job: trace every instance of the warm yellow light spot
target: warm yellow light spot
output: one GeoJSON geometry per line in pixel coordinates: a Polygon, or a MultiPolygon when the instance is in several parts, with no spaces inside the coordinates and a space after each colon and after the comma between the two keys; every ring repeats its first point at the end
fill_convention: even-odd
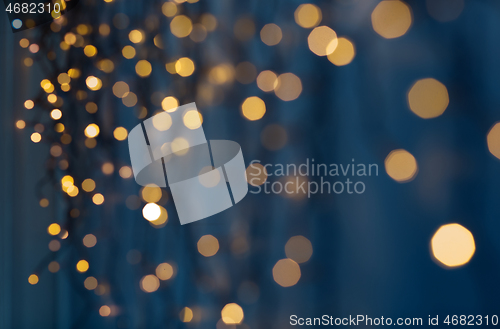
{"type": "Polygon", "coordinates": [[[33,65],[33,60],[31,58],[27,57],[28,58],[25,58],[23,62],[25,66],[30,67],[33,65]]]}
{"type": "Polygon", "coordinates": [[[82,184],[82,189],[86,192],[92,192],[96,188],[96,184],[94,180],[90,179],[85,179],[82,184]]]}
{"type": "Polygon", "coordinates": [[[249,165],[247,169],[246,170],[246,178],[248,183],[253,186],[259,186],[265,183],[266,182],[268,177],[267,172],[263,165],[259,163],[254,163],[250,165],[249,165]]]}
{"type": "Polygon", "coordinates": [[[285,251],[287,258],[291,259],[300,264],[308,261],[312,255],[313,251],[311,242],[303,236],[294,236],[288,240],[285,246],[285,251]]]}
{"type": "Polygon", "coordinates": [[[122,49],[122,53],[123,57],[127,59],[131,59],[135,57],[136,53],[136,51],[134,47],[127,45],[122,49]]]}
{"type": "Polygon", "coordinates": [[[103,317],[108,317],[111,313],[111,308],[109,306],[106,305],[102,306],[99,310],[99,314],[103,317]]]}
{"type": "Polygon", "coordinates": [[[98,282],[96,278],[91,276],[85,279],[87,280],[84,281],[84,285],[86,289],[91,290],[93,290],[97,288],[98,284],[98,282]]]}
{"type": "Polygon", "coordinates": [[[200,21],[203,26],[210,32],[214,31],[217,27],[217,21],[216,17],[211,14],[207,13],[206,13],[202,15],[200,21]]]}
{"type": "Polygon", "coordinates": [[[266,92],[270,92],[274,90],[278,84],[278,77],[274,72],[267,70],[263,71],[258,75],[257,80],[257,84],[260,89],[266,92]]]}
{"type": "Polygon", "coordinates": [[[108,59],[102,59],[104,60],[100,60],[97,64],[98,69],[106,73],[111,73],[114,69],[115,67],[113,61],[112,61],[108,59]]]}
{"type": "Polygon", "coordinates": [[[168,214],[165,208],[161,206],[159,206],[161,211],[161,213],[159,217],[155,220],[150,222],[151,225],[156,228],[161,228],[165,226],[168,220],[168,214]]]}
{"type": "Polygon", "coordinates": [[[234,303],[230,303],[226,305],[225,306],[221,312],[221,317],[222,319],[225,324],[239,324],[243,321],[244,317],[244,313],[243,310],[238,304],[234,303]]]}
{"type": "Polygon", "coordinates": [[[104,203],[105,199],[103,195],[99,193],[98,193],[93,196],[92,200],[96,205],[100,205],[104,203]]]}
{"type": "Polygon", "coordinates": [[[266,25],[262,28],[260,33],[261,39],[266,45],[271,46],[277,45],[281,40],[282,38],[282,31],[280,27],[277,25],[272,23],[266,25]]]}
{"type": "Polygon", "coordinates": [[[49,206],[49,204],[50,204],[48,199],[44,198],[40,200],[39,205],[43,208],[45,208],[49,206]]]}
{"type": "Polygon", "coordinates": [[[82,273],[85,272],[89,269],[89,263],[85,260],[81,260],[77,263],[76,268],[77,270],[82,273]]]}
{"type": "Polygon", "coordinates": [[[198,251],[205,257],[209,257],[213,256],[218,252],[219,248],[219,244],[218,239],[211,235],[203,235],[199,240],[197,244],[198,251]]]}
{"type": "Polygon", "coordinates": [[[180,15],[173,18],[170,24],[170,27],[172,34],[179,38],[183,38],[188,36],[191,33],[192,29],[192,24],[191,19],[184,15],[180,15]]]}
{"type": "Polygon", "coordinates": [[[162,6],[162,13],[167,17],[174,17],[177,12],[177,6],[175,3],[167,1],[162,6]]]}
{"type": "Polygon", "coordinates": [[[189,142],[185,139],[181,137],[176,137],[171,144],[171,149],[173,153],[179,156],[185,155],[189,150],[189,146],[190,148],[189,142]]]}
{"type": "Polygon", "coordinates": [[[171,126],[172,124],[172,120],[171,116],[168,113],[164,112],[153,116],[152,121],[154,127],[159,131],[164,131],[168,130],[171,126]]]}
{"type": "Polygon", "coordinates": [[[184,307],[181,311],[179,315],[181,321],[185,323],[191,322],[193,318],[193,311],[188,307],[184,307]]]}
{"type": "Polygon", "coordinates": [[[91,90],[96,91],[102,88],[102,81],[98,78],[94,76],[89,76],[86,80],[87,87],[91,90]]]}
{"type": "Polygon", "coordinates": [[[31,100],[26,100],[24,103],[25,108],[29,110],[33,108],[34,106],[34,102],[31,100]]]}
{"type": "Polygon", "coordinates": [[[160,216],[161,214],[161,210],[159,206],[157,204],[153,203],[149,203],[145,205],[142,211],[143,215],[144,218],[149,221],[153,221],[157,220],[160,216]]]}
{"type": "Polygon", "coordinates": [[[204,41],[207,36],[208,33],[206,27],[201,24],[194,24],[192,32],[190,34],[190,39],[194,41],[195,42],[200,42],[204,41]]]}
{"type": "Polygon", "coordinates": [[[159,279],[164,281],[167,280],[171,279],[174,273],[174,269],[170,264],[166,263],[161,263],[163,264],[159,264],[156,269],[156,275],[159,279]]]}
{"type": "Polygon", "coordinates": [[[137,74],[141,77],[147,77],[151,74],[152,70],[152,67],[150,63],[146,60],[140,60],[136,65],[135,69],[137,74]]]}
{"type": "Polygon", "coordinates": [[[71,77],[66,73],[63,73],[59,74],[57,79],[60,84],[69,84],[71,81],[71,77]]]}
{"type": "Polygon", "coordinates": [[[275,89],[275,93],[278,97],[284,101],[291,101],[297,99],[300,95],[302,91],[302,84],[300,78],[295,75],[291,73],[286,73],[279,76],[277,80],[277,85],[275,89]]]}
{"type": "Polygon", "coordinates": [[[201,184],[209,189],[218,185],[221,179],[221,176],[218,170],[213,170],[215,169],[211,166],[207,166],[207,167],[202,168],[198,175],[198,178],[201,184]]]}
{"type": "Polygon", "coordinates": [[[151,293],[159,289],[160,283],[159,279],[154,275],[147,275],[142,278],[140,282],[140,286],[143,291],[147,293],[151,293]]]}
{"type": "Polygon", "coordinates": [[[61,232],[61,228],[59,224],[55,223],[51,223],[53,224],[50,224],[47,230],[47,231],[49,234],[54,236],[60,233],[61,232]]]}
{"type": "Polygon", "coordinates": [[[46,93],[52,93],[54,90],[54,85],[47,79],[43,79],[40,84],[42,88],[43,88],[46,93]]]}
{"type": "Polygon", "coordinates": [[[59,241],[54,239],[55,240],[51,240],[48,247],[49,247],[49,251],[50,250],[53,252],[55,252],[59,250],[61,246],[60,242],[59,241]]]}
{"type": "Polygon", "coordinates": [[[491,154],[500,159],[500,122],[497,122],[490,130],[488,133],[487,138],[487,142],[488,148],[491,154]]]}
{"type": "Polygon", "coordinates": [[[373,28],[378,34],[387,39],[397,38],[405,34],[412,24],[412,14],[409,6],[405,2],[397,0],[384,0],[379,3],[373,11],[371,15],[372,24],[373,28]]]}
{"type": "Polygon", "coordinates": [[[232,83],[234,80],[235,72],[234,67],[230,64],[225,63],[216,66],[211,69],[209,73],[209,81],[214,84],[219,85],[227,84],[228,83],[232,83]]]}
{"type": "Polygon", "coordinates": [[[334,52],[338,44],[337,34],[330,28],[326,26],[320,26],[312,30],[308,37],[308,43],[310,50],[314,53],[319,56],[326,56],[334,52]]]}
{"type": "Polygon", "coordinates": [[[73,45],[77,40],[75,33],[69,32],[64,36],[64,41],[69,45],[73,45]]]}
{"type": "Polygon", "coordinates": [[[178,101],[175,97],[170,96],[163,98],[161,105],[163,110],[169,112],[174,112],[177,108],[179,106],[179,102],[178,101]]]}
{"type": "Polygon", "coordinates": [[[258,97],[255,96],[247,98],[242,104],[241,107],[243,116],[249,120],[254,121],[258,120],[262,118],[266,112],[266,106],[263,100],[258,97]]]}
{"type": "Polygon", "coordinates": [[[126,128],[122,127],[118,127],[114,130],[113,134],[115,138],[116,139],[120,141],[126,140],[128,136],[128,132],[126,128]]]}
{"type": "Polygon", "coordinates": [[[47,97],[48,102],[53,104],[57,102],[58,99],[56,95],[54,94],[49,94],[47,97]]]}
{"type": "Polygon", "coordinates": [[[183,122],[186,127],[192,130],[197,129],[202,125],[203,118],[201,114],[196,110],[189,110],[184,114],[183,118],[183,122]]]}
{"type": "Polygon", "coordinates": [[[42,138],[40,133],[36,132],[32,134],[31,137],[32,142],[37,143],[39,143],[40,142],[42,138]]]}
{"type": "Polygon", "coordinates": [[[87,234],[83,239],[83,243],[87,248],[91,248],[95,246],[97,242],[95,235],[91,234],[87,234]]]}
{"type": "Polygon", "coordinates": [[[111,162],[107,162],[103,164],[101,169],[104,174],[107,175],[111,175],[114,171],[114,166],[111,162]]]}
{"type": "Polygon", "coordinates": [[[28,282],[32,285],[36,285],[39,281],[39,279],[37,275],[35,274],[31,274],[28,279],[28,282]]]}
{"type": "Polygon", "coordinates": [[[332,53],[328,55],[328,60],[337,66],[343,66],[351,63],[355,56],[355,48],[353,43],[346,38],[342,37],[338,39],[338,44],[336,49],[332,53]]]}
{"type": "Polygon", "coordinates": [[[61,156],[63,151],[60,145],[53,145],[50,149],[50,154],[55,157],[57,157],[61,156]]]}
{"type": "Polygon", "coordinates": [[[62,111],[59,110],[59,109],[56,109],[52,110],[50,115],[53,120],[57,120],[61,119],[62,115],[62,111]]]}
{"type": "Polygon", "coordinates": [[[16,123],[16,127],[19,129],[24,129],[26,126],[26,122],[23,120],[18,120],[16,123]]]}
{"type": "Polygon", "coordinates": [[[68,76],[69,74],[70,78],[75,79],[79,77],[80,77],[81,73],[80,69],[72,68],[68,70],[68,76]]]}
{"type": "Polygon", "coordinates": [[[30,44],[28,39],[24,38],[22,39],[21,39],[19,43],[22,48],[27,48],[29,45],[30,44]]]}
{"type": "Polygon", "coordinates": [[[89,124],[85,129],[84,133],[86,137],[90,138],[94,138],[98,136],[100,132],[100,130],[99,126],[93,123],[91,124],[89,124]]]}
{"type": "Polygon", "coordinates": [[[299,266],[294,260],[286,258],[288,259],[282,259],[277,262],[273,268],[273,277],[276,282],[283,287],[290,287],[296,284],[299,280],[301,276],[301,272],[299,266]]]}
{"type": "Polygon", "coordinates": [[[58,262],[57,261],[53,261],[51,262],[50,262],[48,266],[48,270],[52,273],[56,273],[57,272],[60,270],[60,266],[58,262]]]}
{"type": "Polygon", "coordinates": [[[385,160],[385,168],[388,175],[395,180],[402,183],[407,182],[413,180],[416,175],[418,171],[418,166],[416,160],[412,154],[405,150],[402,149],[392,150],[385,160]]]}
{"type": "Polygon", "coordinates": [[[66,193],[67,191],[67,194],[71,197],[76,197],[79,193],[79,188],[73,185],[68,187],[66,193]]]}
{"type": "Polygon", "coordinates": [[[102,23],[104,24],[99,25],[99,33],[103,36],[108,36],[110,33],[110,26],[108,24],[102,23]]]}
{"type": "Polygon", "coordinates": [[[116,97],[120,98],[124,98],[125,97],[129,94],[130,90],[128,84],[122,81],[117,81],[113,86],[113,93],[116,97]]]}
{"type": "Polygon", "coordinates": [[[434,118],[441,115],[445,111],[449,104],[449,97],[447,89],[442,83],[432,78],[428,78],[419,80],[413,85],[408,93],[408,103],[410,110],[423,119],[434,118]]]}
{"type": "Polygon", "coordinates": [[[177,73],[178,74],[183,77],[187,77],[193,74],[195,67],[194,62],[190,59],[186,57],[185,57],[178,59],[175,65],[175,69],[177,73]]]}
{"type": "Polygon", "coordinates": [[[127,166],[120,167],[119,174],[122,178],[127,179],[131,177],[132,177],[133,173],[131,167],[127,166]]]}
{"type": "Polygon", "coordinates": [[[96,47],[92,45],[87,45],[84,49],[84,54],[88,57],[93,57],[97,55],[97,51],[98,52],[96,47]]]}
{"type": "Polygon", "coordinates": [[[155,203],[159,201],[162,197],[162,192],[161,188],[155,185],[149,185],[145,187],[144,187],[141,192],[142,199],[146,202],[151,203],[155,203]]]}
{"type": "Polygon", "coordinates": [[[295,10],[294,16],[296,23],[300,26],[304,28],[312,28],[316,26],[321,22],[322,18],[322,14],[320,9],[316,5],[310,4],[302,4],[295,10]]]}
{"type": "Polygon", "coordinates": [[[251,39],[254,35],[255,33],[255,24],[253,20],[251,18],[247,17],[243,17],[239,19],[235,22],[234,29],[234,34],[237,39],[241,41],[247,41],[251,39]]]}
{"type": "Polygon", "coordinates": [[[129,40],[133,43],[137,44],[142,42],[144,38],[144,32],[143,32],[140,30],[132,30],[129,34],[129,40]]]}
{"type": "Polygon", "coordinates": [[[448,267],[455,267],[463,265],[469,262],[469,261],[475,252],[475,245],[474,238],[470,231],[458,224],[454,223],[441,226],[434,235],[431,242],[432,253],[436,260],[448,267]]]}
{"type": "Polygon", "coordinates": [[[72,176],[66,175],[61,179],[61,183],[63,191],[67,191],[68,188],[74,185],[74,180],[72,176]]]}

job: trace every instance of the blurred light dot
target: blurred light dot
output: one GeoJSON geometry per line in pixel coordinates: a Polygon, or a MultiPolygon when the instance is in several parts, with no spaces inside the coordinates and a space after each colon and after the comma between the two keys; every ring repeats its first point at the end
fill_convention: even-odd
{"type": "Polygon", "coordinates": [[[50,94],[47,96],[47,100],[51,103],[52,103],[52,104],[57,102],[57,98],[58,99],[56,95],[52,94],[50,94]]]}
{"type": "Polygon", "coordinates": [[[186,127],[192,130],[200,128],[202,124],[203,119],[201,113],[200,113],[196,110],[189,110],[184,114],[183,118],[183,122],[186,127]]]}
{"type": "Polygon", "coordinates": [[[94,91],[101,89],[102,85],[102,81],[98,78],[94,76],[89,76],[86,80],[87,87],[91,90],[94,91]]]}
{"type": "Polygon", "coordinates": [[[128,107],[133,107],[137,104],[138,100],[137,96],[135,93],[131,92],[124,97],[122,99],[123,104],[128,107]]]}
{"type": "Polygon", "coordinates": [[[77,263],[76,268],[77,270],[82,273],[85,272],[89,269],[89,263],[85,260],[81,260],[77,263]]]}
{"type": "Polygon", "coordinates": [[[260,89],[266,92],[270,92],[274,90],[276,87],[278,83],[278,77],[274,72],[268,70],[264,71],[263,71],[258,75],[257,80],[257,84],[260,89]]]}
{"type": "Polygon", "coordinates": [[[26,126],[26,124],[24,120],[18,120],[16,123],[16,127],[19,129],[24,129],[26,126]]]}
{"type": "Polygon", "coordinates": [[[96,184],[94,180],[90,179],[85,179],[82,184],[82,189],[87,192],[91,192],[96,188],[96,184]]]}
{"type": "Polygon", "coordinates": [[[115,67],[113,61],[112,61],[108,59],[102,59],[104,60],[100,60],[97,64],[98,69],[106,73],[111,73],[114,69],[115,67]]]}
{"type": "Polygon", "coordinates": [[[295,75],[291,73],[286,73],[280,75],[277,80],[277,84],[275,88],[275,93],[278,97],[284,101],[291,101],[297,99],[300,95],[302,91],[302,84],[300,79],[295,75]]]}
{"type": "Polygon", "coordinates": [[[136,65],[135,69],[137,74],[141,77],[147,77],[151,74],[152,70],[152,67],[150,63],[146,60],[140,60],[136,65]]]}
{"type": "Polygon", "coordinates": [[[50,251],[55,252],[59,250],[61,246],[60,242],[57,240],[51,240],[49,244],[49,246],[48,246],[50,251]]]}
{"type": "Polygon", "coordinates": [[[184,15],[180,15],[173,18],[170,24],[170,29],[173,35],[174,35],[179,38],[183,38],[188,36],[191,33],[192,29],[192,24],[191,19],[184,15]]]}
{"type": "Polygon", "coordinates": [[[246,170],[246,178],[248,183],[253,186],[259,186],[265,183],[266,182],[268,177],[267,172],[264,166],[259,163],[252,163],[254,164],[250,164],[246,170]]]}
{"type": "Polygon", "coordinates": [[[253,20],[247,17],[244,17],[237,20],[234,26],[234,36],[241,41],[246,41],[250,39],[254,36],[255,32],[255,25],[253,20]]]}
{"type": "Polygon", "coordinates": [[[31,100],[26,100],[24,104],[25,108],[29,110],[33,108],[34,106],[34,102],[31,100]]]}
{"type": "Polygon", "coordinates": [[[179,156],[181,156],[185,155],[189,151],[189,147],[190,147],[189,143],[186,139],[181,137],[176,137],[172,142],[170,146],[173,153],[179,156]]]}
{"type": "Polygon", "coordinates": [[[266,45],[271,46],[277,45],[281,40],[283,35],[282,36],[282,31],[280,27],[277,25],[272,23],[266,25],[262,28],[260,33],[261,39],[266,45]]]}
{"type": "Polygon", "coordinates": [[[29,51],[34,54],[38,52],[40,48],[39,47],[37,44],[31,44],[29,47],[29,51]]]}
{"type": "Polygon", "coordinates": [[[177,12],[177,6],[175,3],[166,1],[162,6],[162,13],[167,17],[174,17],[177,12]]]}
{"type": "Polygon", "coordinates": [[[51,262],[50,262],[48,266],[48,270],[52,273],[56,273],[57,272],[60,270],[60,266],[58,262],[57,261],[53,261],[51,262]]]}
{"type": "Polygon", "coordinates": [[[214,169],[211,165],[206,167],[202,168],[198,175],[198,178],[200,182],[204,187],[211,188],[217,186],[221,180],[221,176],[218,170],[214,169]]]}
{"type": "Polygon", "coordinates": [[[211,32],[215,30],[217,26],[217,21],[216,17],[211,14],[207,13],[206,13],[202,15],[200,21],[203,26],[207,29],[207,31],[211,32]]]}
{"type": "Polygon", "coordinates": [[[142,42],[144,38],[144,32],[143,32],[139,30],[132,30],[129,34],[129,40],[133,43],[137,44],[142,42]]]}
{"type": "Polygon", "coordinates": [[[402,149],[392,150],[385,160],[385,168],[388,175],[393,179],[401,183],[408,182],[414,179],[418,171],[418,166],[416,160],[412,154],[405,150],[402,149]]]}
{"type": "Polygon", "coordinates": [[[147,275],[142,278],[140,282],[140,286],[143,291],[147,293],[151,293],[159,289],[160,283],[159,279],[154,275],[147,275]]]}
{"type": "Polygon", "coordinates": [[[309,49],[314,53],[319,56],[326,56],[334,52],[338,44],[337,34],[330,28],[326,26],[320,26],[312,30],[308,37],[308,41],[309,49]]]}
{"type": "Polygon", "coordinates": [[[174,273],[174,269],[173,268],[170,264],[166,263],[161,263],[163,264],[159,264],[156,269],[156,275],[159,279],[164,281],[167,280],[171,279],[174,273]]]}
{"type": "Polygon", "coordinates": [[[463,265],[469,262],[469,261],[475,252],[475,244],[473,236],[469,230],[458,224],[454,223],[441,226],[434,235],[431,241],[432,253],[436,260],[448,267],[455,267],[463,265]]]}
{"type": "Polygon", "coordinates": [[[275,151],[280,149],[284,147],[288,140],[288,135],[285,129],[279,125],[275,124],[271,124],[264,128],[261,134],[261,141],[264,147],[271,151],[275,151]]]}
{"type": "Polygon", "coordinates": [[[116,139],[120,141],[126,140],[128,136],[128,132],[126,128],[122,127],[118,127],[114,130],[113,134],[115,138],[116,139]]]}
{"type": "Polygon", "coordinates": [[[353,43],[346,38],[342,37],[338,39],[338,44],[336,48],[332,53],[328,55],[328,60],[337,66],[343,66],[351,63],[355,56],[355,48],[353,43]]]}
{"type": "Polygon", "coordinates": [[[242,104],[241,107],[244,117],[251,121],[255,121],[261,119],[264,115],[266,112],[266,106],[263,100],[258,97],[255,96],[247,98],[242,104]]]}
{"type": "Polygon", "coordinates": [[[276,282],[283,287],[290,287],[296,284],[299,280],[301,276],[300,266],[292,259],[282,259],[277,262],[273,268],[273,277],[276,282]]]}
{"type": "Polygon", "coordinates": [[[62,115],[62,111],[59,110],[59,109],[56,109],[52,110],[50,115],[53,120],[57,120],[61,119],[62,115]]]}
{"type": "Polygon", "coordinates": [[[195,42],[200,42],[204,41],[207,36],[207,29],[201,24],[194,24],[192,32],[190,34],[190,39],[194,41],[195,42]]]}
{"type": "Polygon", "coordinates": [[[194,70],[195,70],[195,66],[192,60],[186,57],[185,57],[178,59],[175,65],[176,73],[183,77],[187,77],[193,74],[194,70]]]}
{"type": "Polygon", "coordinates": [[[86,279],[84,282],[84,285],[86,289],[91,290],[97,289],[98,283],[97,279],[91,276],[87,278],[86,279]]]}
{"type": "Polygon", "coordinates": [[[203,235],[199,240],[197,244],[198,251],[205,257],[209,257],[213,256],[218,252],[219,248],[219,244],[218,239],[211,235],[203,235]]]}
{"type": "Polygon", "coordinates": [[[487,138],[487,142],[488,148],[491,154],[500,159],[500,122],[497,122],[490,130],[488,133],[487,138]]]}
{"type": "Polygon", "coordinates": [[[239,82],[243,84],[249,84],[253,82],[256,78],[257,74],[256,66],[249,62],[243,62],[238,64],[235,71],[236,79],[239,82]]]}
{"type": "Polygon", "coordinates": [[[285,246],[285,252],[287,257],[291,259],[300,264],[308,261],[312,255],[313,251],[311,242],[303,236],[294,236],[288,240],[285,246]]]}
{"type": "Polygon", "coordinates": [[[124,179],[128,179],[128,178],[132,177],[133,173],[131,167],[127,166],[122,166],[119,171],[119,175],[124,179]]]}
{"type": "Polygon", "coordinates": [[[185,323],[191,322],[193,318],[193,311],[188,307],[184,307],[181,311],[179,315],[181,321],[185,323]]]}
{"type": "Polygon", "coordinates": [[[33,60],[30,58],[28,57],[24,59],[24,65],[28,67],[31,67],[33,64],[33,60]]]}
{"type": "Polygon", "coordinates": [[[166,224],[168,220],[168,214],[165,208],[161,206],[159,206],[161,213],[157,220],[151,221],[150,220],[150,224],[154,227],[158,229],[164,227],[166,224]]]}
{"type": "Polygon", "coordinates": [[[408,93],[408,103],[411,110],[413,112],[420,117],[425,119],[434,118],[441,115],[445,111],[449,104],[449,97],[447,89],[442,83],[432,78],[420,79],[413,85],[408,93]]]}
{"type": "Polygon", "coordinates": [[[28,282],[32,285],[36,285],[39,281],[39,279],[37,275],[33,274],[31,274],[28,279],[28,282]]]}
{"type": "Polygon", "coordinates": [[[59,224],[55,223],[51,224],[50,224],[47,230],[49,234],[54,236],[60,233],[61,232],[61,228],[59,224]]]}
{"type": "Polygon", "coordinates": [[[175,111],[179,105],[178,101],[175,97],[169,96],[167,97],[166,97],[162,100],[161,105],[164,111],[171,112],[175,111]]]}
{"type": "Polygon", "coordinates": [[[30,44],[28,39],[24,38],[22,39],[21,39],[19,43],[22,48],[27,48],[29,45],[30,44]]]}
{"type": "Polygon", "coordinates": [[[98,193],[93,196],[92,201],[95,203],[93,204],[99,205],[103,204],[105,200],[103,195],[99,193],[98,193]]]}
{"type": "Polygon", "coordinates": [[[128,84],[122,81],[117,81],[113,86],[113,93],[116,97],[121,98],[122,98],[128,95],[130,91],[128,84]]]}
{"type": "Polygon", "coordinates": [[[108,306],[107,305],[103,305],[99,310],[99,314],[103,317],[108,317],[111,313],[111,308],[108,306]]]}
{"type": "Polygon", "coordinates": [[[448,22],[454,20],[458,18],[462,12],[464,8],[464,0],[427,0],[426,2],[427,10],[432,17],[438,21],[443,22],[448,22]]]}
{"type": "Polygon", "coordinates": [[[234,303],[230,303],[226,305],[225,305],[221,312],[221,317],[224,323],[227,324],[239,324],[243,321],[244,317],[244,313],[243,310],[238,304],[234,303]]]}
{"type": "Polygon", "coordinates": [[[372,24],[373,28],[378,34],[387,39],[397,38],[405,34],[412,24],[412,14],[409,6],[402,1],[396,0],[384,0],[379,3],[373,11],[371,15],[372,24]]]}
{"type": "Polygon", "coordinates": [[[321,22],[322,18],[322,14],[320,9],[316,5],[310,4],[302,4],[295,10],[294,16],[296,23],[300,26],[304,28],[312,28],[316,26],[321,22]]]}
{"type": "Polygon", "coordinates": [[[155,185],[149,185],[145,187],[141,190],[141,195],[144,201],[150,203],[155,203],[159,201],[162,197],[162,192],[161,188],[155,185]]]}
{"type": "Polygon", "coordinates": [[[122,53],[123,57],[127,59],[131,59],[135,57],[136,53],[136,51],[134,47],[127,45],[122,49],[122,53]]]}
{"type": "Polygon", "coordinates": [[[99,126],[93,123],[91,124],[90,124],[86,127],[84,132],[86,137],[90,138],[94,138],[98,136],[100,132],[100,130],[99,126]]]}
{"type": "Polygon", "coordinates": [[[161,210],[159,206],[157,204],[153,203],[149,203],[145,205],[142,211],[143,215],[144,218],[149,221],[153,221],[157,220],[160,216],[161,214],[161,210]]]}
{"type": "Polygon", "coordinates": [[[111,175],[114,171],[114,165],[112,163],[108,162],[107,162],[103,164],[101,169],[104,174],[107,175],[111,175]]]}
{"type": "Polygon", "coordinates": [[[21,28],[23,23],[22,22],[20,19],[15,19],[12,21],[12,25],[15,29],[19,29],[21,28]]]}
{"type": "Polygon", "coordinates": [[[159,131],[164,131],[168,130],[171,126],[172,124],[172,120],[171,116],[167,113],[163,112],[153,116],[152,121],[154,127],[159,131]]]}
{"type": "Polygon", "coordinates": [[[83,239],[83,243],[87,248],[91,248],[95,246],[97,242],[95,235],[91,234],[87,234],[83,239]]]}
{"type": "Polygon", "coordinates": [[[226,63],[215,66],[211,69],[209,73],[209,81],[214,84],[219,85],[227,84],[228,83],[232,83],[234,79],[235,73],[234,67],[230,64],[226,63]]]}
{"type": "Polygon", "coordinates": [[[92,45],[87,45],[84,49],[84,54],[88,57],[93,57],[97,55],[97,51],[98,52],[96,47],[92,45]]]}

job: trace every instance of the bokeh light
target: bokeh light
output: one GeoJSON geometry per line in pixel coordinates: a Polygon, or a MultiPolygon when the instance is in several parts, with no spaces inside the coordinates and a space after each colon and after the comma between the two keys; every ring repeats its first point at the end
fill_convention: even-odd
{"type": "Polygon", "coordinates": [[[241,106],[243,116],[247,119],[251,121],[255,121],[261,119],[264,115],[266,112],[266,106],[263,100],[258,97],[254,96],[246,99],[245,100],[241,106]]]}
{"type": "Polygon", "coordinates": [[[322,14],[320,8],[313,4],[302,4],[295,10],[294,16],[296,23],[300,26],[304,28],[312,28],[316,26],[321,22],[322,18],[322,14]]]}
{"type": "Polygon", "coordinates": [[[448,267],[455,267],[463,265],[469,262],[469,261],[475,252],[475,244],[473,236],[469,230],[458,224],[454,223],[441,226],[434,235],[431,241],[431,247],[434,258],[442,264],[448,267]]]}
{"type": "Polygon", "coordinates": [[[277,262],[273,268],[273,277],[276,283],[283,287],[289,287],[293,286],[298,283],[301,276],[301,272],[299,266],[294,260],[286,258],[288,259],[282,259],[277,262]]]}
{"type": "Polygon", "coordinates": [[[342,38],[338,38],[338,44],[336,48],[332,53],[328,54],[328,60],[337,66],[343,66],[351,63],[354,58],[356,54],[354,44],[348,39],[344,37],[340,37],[342,38]]]}
{"type": "Polygon", "coordinates": [[[160,282],[158,278],[154,275],[146,275],[141,279],[140,283],[140,287],[144,292],[149,293],[155,292],[160,286],[160,282]]]}
{"type": "Polygon", "coordinates": [[[230,303],[226,305],[225,305],[221,312],[221,318],[225,324],[239,324],[243,321],[244,317],[244,313],[242,307],[235,303],[230,303]]]}
{"type": "Polygon", "coordinates": [[[312,30],[308,37],[308,41],[309,49],[315,54],[319,56],[326,56],[334,52],[337,47],[338,43],[337,35],[334,30],[326,26],[320,26],[312,30]]]}
{"type": "Polygon", "coordinates": [[[401,183],[408,182],[414,179],[418,171],[418,166],[415,157],[407,151],[402,149],[392,150],[385,160],[385,168],[387,173],[390,177],[396,181],[401,183]]]}
{"type": "Polygon", "coordinates": [[[412,24],[412,15],[410,7],[405,2],[397,0],[383,0],[376,6],[371,15],[372,24],[373,28],[378,34],[387,39],[397,38],[405,34],[412,24]]]}
{"type": "Polygon", "coordinates": [[[425,78],[417,81],[411,88],[408,93],[408,104],[412,112],[424,119],[434,118],[444,113],[449,104],[449,97],[447,89],[442,83],[432,78],[425,78]]]}
{"type": "Polygon", "coordinates": [[[205,257],[209,257],[213,256],[218,252],[219,248],[219,244],[218,239],[211,235],[203,235],[199,240],[197,244],[198,251],[205,257]]]}
{"type": "Polygon", "coordinates": [[[285,251],[287,258],[291,259],[300,264],[306,262],[311,258],[313,251],[311,242],[307,238],[303,236],[294,236],[289,239],[285,246],[285,251]]]}

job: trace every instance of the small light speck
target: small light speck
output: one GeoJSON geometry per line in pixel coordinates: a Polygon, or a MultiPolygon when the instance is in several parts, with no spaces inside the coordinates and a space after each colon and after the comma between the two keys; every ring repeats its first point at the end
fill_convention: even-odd
{"type": "Polygon", "coordinates": [[[19,29],[21,28],[23,23],[22,22],[20,19],[16,19],[12,21],[12,25],[15,29],[19,29]]]}

